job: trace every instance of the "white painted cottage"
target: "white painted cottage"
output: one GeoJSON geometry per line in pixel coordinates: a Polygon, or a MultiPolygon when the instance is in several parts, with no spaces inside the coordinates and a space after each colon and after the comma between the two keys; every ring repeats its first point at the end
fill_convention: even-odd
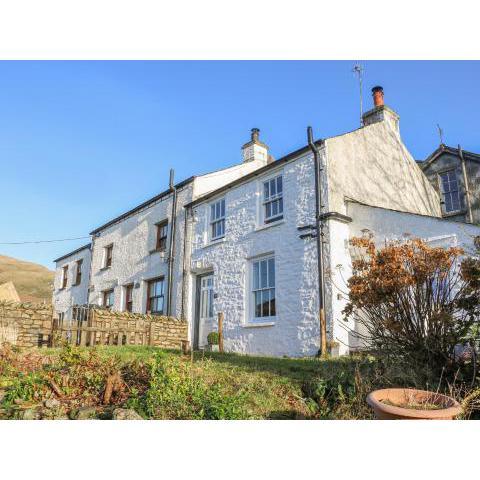
{"type": "MultiPolygon", "coordinates": [[[[276,161],[269,161],[268,147],[259,140],[259,130],[253,129],[251,141],[243,147],[243,163],[212,174],[190,178],[92,232],[92,255],[88,302],[115,309],[139,312],[169,313],[188,319],[191,342],[195,348],[204,346],[209,332],[216,329],[217,313],[224,312],[225,350],[249,354],[301,356],[316,355],[320,344],[319,311],[319,289],[316,240],[310,228],[316,221],[314,156],[308,145],[276,161]]],[[[349,133],[315,142],[322,168],[319,182],[322,199],[321,219],[325,230],[323,249],[327,274],[325,285],[325,306],[328,339],[338,343],[337,353],[344,354],[357,346],[349,333],[356,325],[345,322],[342,313],[346,300],[342,292],[350,272],[351,256],[348,240],[365,229],[371,230],[379,240],[399,237],[407,233],[447,244],[470,245],[472,236],[480,233],[478,227],[441,220],[440,198],[401,140],[398,115],[383,104],[383,90],[377,86],[373,91],[375,107],[363,115],[364,127],[349,133]]],[[[60,278],[63,264],[59,262],[56,275],[60,278]]],[[[55,302],[63,292],[55,290],[55,302]]]]}

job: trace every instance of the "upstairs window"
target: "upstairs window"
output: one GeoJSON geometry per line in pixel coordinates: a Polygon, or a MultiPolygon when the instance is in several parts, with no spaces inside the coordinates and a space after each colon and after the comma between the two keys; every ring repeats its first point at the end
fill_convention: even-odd
{"type": "Polygon", "coordinates": [[[76,263],[76,268],[75,285],[80,285],[82,278],[82,271],[83,259],[79,259],[76,263]]]}
{"type": "Polygon", "coordinates": [[[283,183],[282,174],[263,183],[263,196],[264,218],[264,223],[269,223],[283,219],[283,183]]]}
{"type": "Polygon", "coordinates": [[[113,306],[114,302],[114,291],[115,290],[111,289],[103,292],[103,307],[110,310],[113,306]]]}
{"type": "Polygon", "coordinates": [[[449,213],[459,211],[461,210],[461,200],[458,182],[456,172],[455,170],[450,170],[439,175],[440,178],[441,190],[444,203],[444,207],[445,213],[449,213]]]}
{"type": "Polygon", "coordinates": [[[134,311],[133,310],[133,290],[134,286],[135,285],[132,284],[125,286],[125,311],[130,312],[134,311]]]}
{"type": "Polygon", "coordinates": [[[168,226],[168,220],[166,220],[161,222],[156,225],[157,229],[156,241],[156,245],[155,249],[162,252],[166,251],[167,246],[168,226]]]}
{"type": "Polygon", "coordinates": [[[62,269],[62,276],[61,285],[61,289],[65,289],[67,287],[68,277],[68,265],[65,265],[62,269]]]}
{"type": "Polygon", "coordinates": [[[113,244],[106,246],[104,252],[104,267],[102,268],[109,268],[112,266],[113,250],[113,244]]]}
{"type": "Polygon", "coordinates": [[[147,312],[156,315],[162,315],[164,310],[164,278],[159,278],[148,281],[147,309],[146,307],[147,312]]]}
{"type": "Polygon", "coordinates": [[[216,240],[225,237],[225,198],[219,200],[211,205],[210,221],[211,235],[211,240],[216,240]]]}
{"type": "Polygon", "coordinates": [[[253,262],[253,287],[252,292],[253,296],[254,318],[274,317],[276,315],[275,294],[275,262],[274,257],[268,257],[257,260],[253,262]]]}

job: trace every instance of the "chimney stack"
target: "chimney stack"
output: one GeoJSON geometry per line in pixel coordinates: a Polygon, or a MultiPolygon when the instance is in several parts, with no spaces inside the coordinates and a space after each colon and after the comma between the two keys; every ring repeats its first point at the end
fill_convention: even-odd
{"type": "Polygon", "coordinates": [[[388,124],[399,135],[399,115],[384,104],[384,94],[383,87],[379,86],[372,87],[372,93],[374,108],[364,113],[362,117],[364,127],[375,123],[384,122],[388,124]]]}
{"type": "Polygon", "coordinates": [[[268,162],[269,157],[268,152],[268,146],[259,140],[260,129],[256,128],[251,128],[251,140],[242,147],[242,154],[244,163],[254,161],[258,161],[266,165],[268,162]]]}

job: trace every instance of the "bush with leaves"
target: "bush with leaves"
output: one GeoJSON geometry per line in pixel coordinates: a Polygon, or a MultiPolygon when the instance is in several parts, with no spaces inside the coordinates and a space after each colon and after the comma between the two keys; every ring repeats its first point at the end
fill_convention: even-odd
{"type": "Polygon", "coordinates": [[[369,351],[379,357],[423,368],[434,376],[439,376],[442,372],[451,373],[457,370],[455,347],[465,342],[478,320],[480,283],[480,262],[474,258],[464,258],[464,251],[456,247],[444,248],[431,246],[421,239],[412,239],[389,241],[378,249],[371,235],[351,240],[351,245],[359,250],[360,254],[352,263],[353,274],[348,281],[349,301],[344,311],[347,317],[353,316],[361,328],[353,332],[369,351]]]}

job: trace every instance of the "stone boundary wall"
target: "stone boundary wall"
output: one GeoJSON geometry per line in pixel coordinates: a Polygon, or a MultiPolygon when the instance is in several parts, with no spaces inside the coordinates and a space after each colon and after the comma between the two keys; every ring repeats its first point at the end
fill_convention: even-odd
{"type": "MultiPolygon", "coordinates": [[[[123,329],[134,329],[148,333],[148,344],[162,348],[181,349],[184,342],[188,341],[188,322],[173,317],[148,315],[125,312],[117,312],[101,309],[91,308],[88,326],[110,329],[115,333],[123,329]]],[[[39,341],[43,339],[43,344],[47,343],[52,331],[54,314],[51,305],[36,304],[0,301],[0,344],[7,342],[20,347],[30,348],[39,346],[39,341]]],[[[132,335],[129,344],[135,344],[135,339],[132,335]]],[[[85,321],[83,326],[87,326],[85,321]]]]}
{"type": "Polygon", "coordinates": [[[53,310],[51,305],[23,303],[17,302],[0,301],[0,344],[7,342],[20,347],[35,347],[39,345],[39,335],[49,335],[52,327],[53,310]]]}

